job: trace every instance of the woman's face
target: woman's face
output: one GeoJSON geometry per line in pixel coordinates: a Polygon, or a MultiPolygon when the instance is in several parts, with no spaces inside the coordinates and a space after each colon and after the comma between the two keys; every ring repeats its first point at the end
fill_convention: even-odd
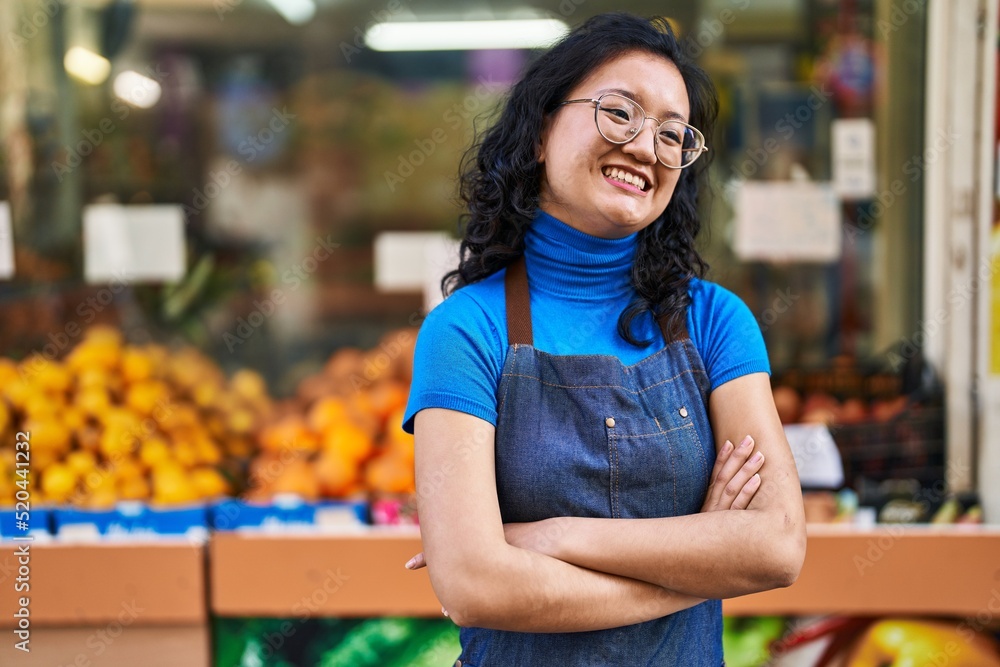
{"type": "MultiPolygon", "coordinates": [[[[613,144],[602,137],[595,123],[594,104],[581,104],[560,106],[546,121],[540,140],[539,160],[543,168],[540,196],[541,209],[580,231],[603,238],[619,238],[638,231],[652,223],[668,205],[681,172],[661,165],[654,152],[654,137],[657,121],[647,120],[634,140],[626,144],[613,144]],[[643,179],[647,185],[642,190],[611,176],[612,169],[622,170],[643,179]]],[[[678,116],[687,123],[691,114],[684,81],[675,65],[665,58],[642,52],[629,52],[597,68],[568,95],[566,99],[597,98],[605,92],[614,92],[637,101],[648,116],[663,120],[678,116]]]]}

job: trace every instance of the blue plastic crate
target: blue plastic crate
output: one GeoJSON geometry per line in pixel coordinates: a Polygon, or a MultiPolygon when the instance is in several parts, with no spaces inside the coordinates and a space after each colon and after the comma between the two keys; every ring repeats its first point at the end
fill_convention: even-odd
{"type": "Polygon", "coordinates": [[[61,537],[80,536],[123,537],[158,536],[164,535],[171,536],[202,537],[207,535],[209,525],[207,505],[194,505],[179,507],[155,507],[137,502],[123,502],[108,510],[93,510],[74,508],[57,508],[54,513],[54,526],[56,535],[61,537]]]}
{"type": "Polygon", "coordinates": [[[17,514],[14,506],[2,506],[0,510],[0,540],[8,540],[15,537],[34,536],[52,536],[52,509],[32,506],[28,515],[28,530],[26,531],[17,527],[17,514]]]}
{"type": "Polygon", "coordinates": [[[217,503],[211,507],[211,525],[214,530],[227,531],[247,529],[276,530],[299,527],[315,527],[326,528],[346,526],[363,526],[369,523],[367,502],[358,500],[331,500],[308,502],[294,496],[283,495],[266,504],[248,502],[238,499],[228,499],[217,503]]]}

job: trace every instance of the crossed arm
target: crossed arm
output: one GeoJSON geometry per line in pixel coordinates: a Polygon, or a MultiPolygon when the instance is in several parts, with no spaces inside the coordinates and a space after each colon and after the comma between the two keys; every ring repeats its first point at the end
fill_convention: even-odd
{"type": "Polygon", "coordinates": [[[415,558],[417,568],[426,561],[433,589],[458,625],[531,632],[567,632],[611,628],[661,617],[711,598],[724,598],[791,584],[797,576],[805,551],[804,517],[795,466],[775,410],[766,374],[751,374],[722,385],[711,394],[709,409],[719,455],[701,514],[653,519],[601,519],[562,517],[526,524],[502,524],[496,492],[492,425],[463,413],[437,409],[422,410],[416,417],[416,476],[424,555],[415,558]],[[740,448],[748,432],[756,438],[740,448]],[[751,453],[763,455],[756,462],[751,453]]]}

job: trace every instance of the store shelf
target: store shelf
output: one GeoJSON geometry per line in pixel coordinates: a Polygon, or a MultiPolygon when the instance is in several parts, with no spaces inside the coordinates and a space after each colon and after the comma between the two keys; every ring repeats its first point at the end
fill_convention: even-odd
{"type": "Polygon", "coordinates": [[[0,626],[12,639],[0,645],[0,665],[44,666],[63,665],[102,665],[108,667],[170,667],[176,665],[207,667],[211,664],[211,643],[206,605],[205,546],[175,540],[89,544],[31,543],[28,581],[31,590],[17,593],[14,588],[19,566],[15,544],[0,543],[0,582],[9,587],[0,598],[0,626]],[[15,650],[11,629],[19,596],[30,597],[30,654],[15,650]]]}
{"type": "Polygon", "coordinates": [[[259,535],[232,533],[216,533],[210,542],[209,565],[211,613],[223,616],[255,616],[300,617],[305,614],[323,616],[440,616],[440,606],[430,585],[426,570],[415,572],[404,569],[404,563],[422,548],[416,529],[375,529],[362,533],[342,535],[289,534],[259,535]]]}
{"type": "MultiPolygon", "coordinates": [[[[184,541],[141,542],[88,544],[32,543],[30,549],[30,591],[22,594],[30,597],[31,622],[33,626],[91,626],[128,621],[129,625],[191,625],[207,623],[205,604],[206,588],[204,562],[205,546],[184,541]]],[[[10,588],[0,598],[0,628],[13,628],[17,599],[22,593],[13,593],[14,581],[19,567],[15,544],[3,543],[0,547],[0,577],[10,588]]]]}
{"type": "MultiPolygon", "coordinates": [[[[845,613],[863,615],[973,615],[986,608],[1000,583],[1000,529],[973,527],[880,527],[869,530],[817,525],[810,527],[806,562],[798,582],[791,587],[724,601],[724,613],[731,615],[845,613]]],[[[225,616],[300,616],[304,614],[330,616],[368,616],[379,615],[438,616],[441,608],[432,591],[426,570],[410,572],[402,564],[422,547],[415,531],[377,531],[373,534],[337,536],[297,535],[267,536],[220,534],[213,537],[210,551],[211,612],[225,616]]]]}

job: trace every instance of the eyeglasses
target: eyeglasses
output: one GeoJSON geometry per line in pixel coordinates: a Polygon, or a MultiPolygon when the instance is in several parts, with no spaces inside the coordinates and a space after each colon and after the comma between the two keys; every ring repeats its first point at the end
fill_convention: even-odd
{"type": "Polygon", "coordinates": [[[638,136],[646,120],[650,119],[659,123],[654,137],[654,151],[659,162],[670,169],[681,169],[691,165],[702,153],[708,151],[703,134],[696,128],[678,120],[663,121],[646,115],[641,106],[633,100],[615,93],[606,93],[595,99],[576,99],[563,102],[558,106],[577,103],[590,103],[595,105],[595,121],[600,134],[609,142],[620,145],[629,143],[638,136]]]}

